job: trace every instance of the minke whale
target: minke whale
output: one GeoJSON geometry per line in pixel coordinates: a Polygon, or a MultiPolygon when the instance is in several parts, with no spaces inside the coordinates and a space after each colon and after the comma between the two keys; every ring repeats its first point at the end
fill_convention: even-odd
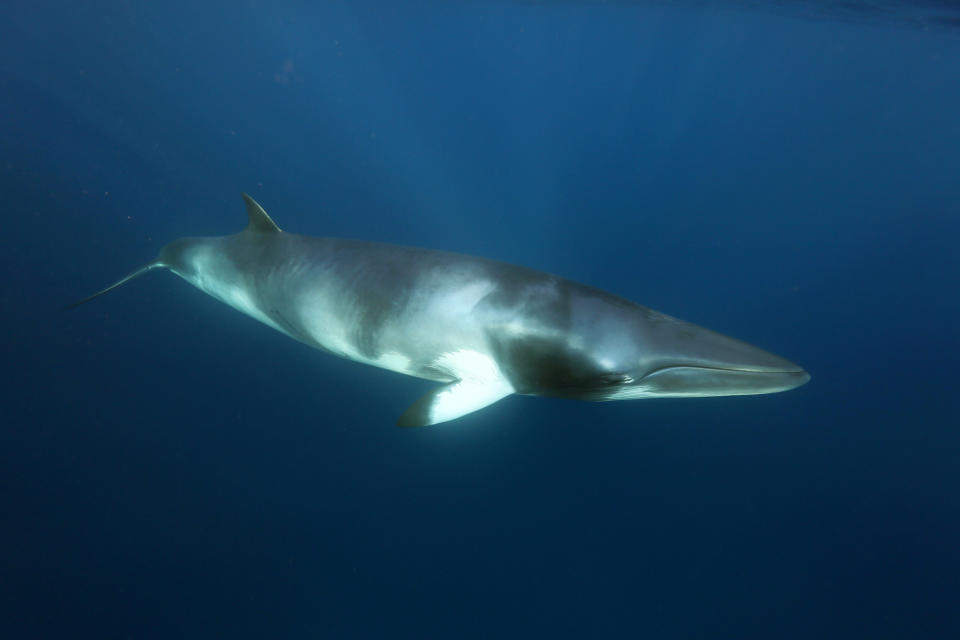
{"type": "Polygon", "coordinates": [[[218,300],[307,345],[344,358],[440,383],[404,411],[397,423],[402,426],[429,425],[453,420],[515,394],[602,401],[660,397],[693,397],[761,394],[790,390],[807,382],[811,376],[798,365],[754,346],[658,312],[615,295],[544,272],[487,259],[441,251],[345,239],[304,236],[282,231],[257,202],[244,193],[249,225],[239,233],[221,237],[190,237],[178,239],[163,247],[157,258],[106,288],[69,306],[81,305],[153,269],[166,268],[218,300]]]}

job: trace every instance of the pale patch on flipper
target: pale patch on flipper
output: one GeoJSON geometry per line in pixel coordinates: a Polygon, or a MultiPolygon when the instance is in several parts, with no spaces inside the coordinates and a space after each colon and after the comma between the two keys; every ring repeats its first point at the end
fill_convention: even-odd
{"type": "Polygon", "coordinates": [[[397,425],[406,427],[431,425],[452,420],[492,404],[513,392],[509,384],[492,385],[476,381],[457,381],[430,391],[413,404],[398,420],[397,425]]]}
{"type": "Polygon", "coordinates": [[[413,404],[398,420],[398,426],[424,426],[449,421],[485,407],[514,392],[513,387],[503,375],[496,363],[490,356],[472,350],[460,350],[442,355],[433,366],[448,373],[458,380],[430,391],[413,404]]]}

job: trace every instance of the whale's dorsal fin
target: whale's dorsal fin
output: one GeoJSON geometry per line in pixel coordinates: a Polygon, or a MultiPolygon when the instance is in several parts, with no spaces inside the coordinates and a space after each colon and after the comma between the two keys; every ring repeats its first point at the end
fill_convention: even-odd
{"type": "Polygon", "coordinates": [[[242,193],[247,208],[249,223],[245,230],[260,233],[271,233],[280,232],[281,230],[260,205],[251,197],[247,193],[242,193]]]}

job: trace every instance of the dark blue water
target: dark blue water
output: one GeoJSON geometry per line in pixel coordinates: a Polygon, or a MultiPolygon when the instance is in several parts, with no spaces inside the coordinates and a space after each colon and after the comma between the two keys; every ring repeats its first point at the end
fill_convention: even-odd
{"type": "Polygon", "coordinates": [[[10,3],[0,9],[0,156],[3,384],[0,458],[0,637],[13,638],[593,637],[598,638],[955,638],[960,631],[960,422],[959,418],[960,34],[951,3],[865,5],[780,3],[767,11],[750,3],[324,2],[252,2],[10,3]],[[595,404],[515,396],[453,423],[409,431],[391,425],[429,384],[313,352],[201,294],[169,273],[151,274],[72,313],[57,310],[148,261],[176,236],[231,234],[246,223],[239,191],[252,193],[286,230],[442,248],[501,259],[574,278],[772,350],[805,366],[814,379],[801,390],[766,396],[595,404]]]}

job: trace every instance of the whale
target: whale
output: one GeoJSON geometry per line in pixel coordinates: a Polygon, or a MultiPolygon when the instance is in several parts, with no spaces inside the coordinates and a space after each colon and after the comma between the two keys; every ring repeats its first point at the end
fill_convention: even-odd
{"type": "Polygon", "coordinates": [[[214,298],[303,344],[346,359],[439,383],[400,414],[399,426],[426,426],[454,420],[515,394],[601,401],[667,397],[678,398],[765,394],[793,389],[806,383],[811,375],[793,362],[741,341],[664,314],[608,292],[542,271],[489,259],[443,251],[340,238],[304,236],[282,230],[253,198],[243,193],[248,225],[237,234],[215,237],[184,237],[165,245],[155,259],[107,287],[68,306],[80,306],[154,269],[167,269],[214,298]]]}

